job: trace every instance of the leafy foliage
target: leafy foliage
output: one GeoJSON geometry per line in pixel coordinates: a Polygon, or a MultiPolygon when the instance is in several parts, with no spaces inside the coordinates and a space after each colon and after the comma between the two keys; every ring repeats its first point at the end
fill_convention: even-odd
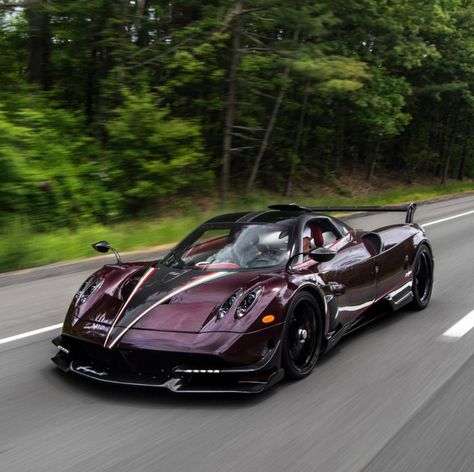
{"type": "Polygon", "coordinates": [[[194,204],[197,195],[215,195],[218,179],[224,199],[229,188],[239,195],[256,186],[288,194],[315,174],[338,190],[338,178],[343,172],[368,165],[368,177],[381,168],[407,175],[436,175],[443,183],[449,178],[461,179],[474,176],[474,0],[294,0],[211,0],[207,2],[164,0],[35,0],[13,7],[0,0],[0,173],[0,219],[5,222],[19,221],[37,231],[104,223],[159,211],[165,205],[194,204]]]}
{"type": "Polygon", "coordinates": [[[166,197],[172,197],[187,190],[189,194],[193,188],[212,185],[212,176],[206,169],[206,160],[203,152],[200,128],[198,124],[189,120],[169,117],[169,110],[157,107],[155,95],[148,93],[132,94],[124,91],[123,104],[114,111],[114,116],[107,125],[109,157],[111,165],[110,173],[113,186],[125,201],[125,209],[136,210],[147,206],[148,201],[158,201],[166,197]]]}

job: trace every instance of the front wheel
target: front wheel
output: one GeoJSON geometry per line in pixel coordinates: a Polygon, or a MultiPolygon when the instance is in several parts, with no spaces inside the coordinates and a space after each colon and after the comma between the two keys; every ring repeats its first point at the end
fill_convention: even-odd
{"type": "Polygon", "coordinates": [[[322,331],[322,327],[320,311],[315,300],[309,293],[304,292],[296,295],[289,308],[286,323],[282,351],[282,364],[287,378],[296,379],[300,379],[305,377],[310,374],[316,363],[321,349],[322,331]]]}
{"type": "Polygon", "coordinates": [[[413,284],[412,286],[413,300],[410,306],[416,310],[421,310],[427,307],[431,297],[433,282],[433,259],[430,249],[425,245],[421,245],[418,251],[415,259],[413,273],[413,284]]]}

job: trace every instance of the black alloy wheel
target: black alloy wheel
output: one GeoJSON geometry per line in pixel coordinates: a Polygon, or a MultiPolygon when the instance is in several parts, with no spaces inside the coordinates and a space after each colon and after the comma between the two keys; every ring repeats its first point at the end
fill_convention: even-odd
{"type": "Polygon", "coordinates": [[[413,274],[413,284],[412,288],[413,298],[412,307],[417,310],[421,310],[427,307],[431,298],[433,282],[433,258],[430,250],[426,245],[422,245],[419,249],[415,260],[413,274]]]}
{"type": "Polygon", "coordinates": [[[320,312],[317,304],[312,295],[306,292],[302,292],[295,297],[289,309],[286,322],[282,354],[282,364],[287,377],[293,379],[300,379],[306,377],[313,369],[317,361],[321,349],[322,333],[322,326],[320,312]]]}

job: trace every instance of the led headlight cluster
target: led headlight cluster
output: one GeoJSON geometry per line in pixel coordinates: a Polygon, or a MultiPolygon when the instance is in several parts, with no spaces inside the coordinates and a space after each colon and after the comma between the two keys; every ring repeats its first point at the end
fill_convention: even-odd
{"type": "Polygon", "coordinates": [[[95,292],[102,286],[104,279],[102,278],[89,278],[84,282],[75,296],[76,302],[79,305],[83,303],[95,292]]]}
{"type": "Polygon", "coordinates": [[[217,319],[222,319],[230,309],[242,293],[242,289],[239,289],[239,290],[235,292],[222,304],[217,313],[217,319]]]}
{"type": "Polygon", "coordinates": [[[252,308],[263,291],[263,287],[260,286],[247,293],[242,299],[243,289],[240,289],[233,293],[220,307],[217,312],[216,319],[219,320],[223,318],[231,309],[234,305],[239,299],[241,300],[235,312],[235,318],[240,319],[252,308]]]}
{"type": "Polygon", "coordinates": [[[263,291],[263,287],[258,287],[246,295],[240,303],[235,313],[235,317],[239,319],[243,317],[253,306],[263,291]]]}

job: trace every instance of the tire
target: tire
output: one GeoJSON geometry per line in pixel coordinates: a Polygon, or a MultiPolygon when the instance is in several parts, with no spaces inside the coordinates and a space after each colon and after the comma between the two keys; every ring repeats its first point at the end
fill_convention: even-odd
{"type": "Polygon", "coordinates": [[[306,292],[301,292],[295,296],[288,310],[285,327],[282,349],[282,366],[285,372],[285,377],[292,379],[301,379],[309,375],[313,369],[318,359],[320,353],[322,342],[322,324],[320,310],[313,296],[306,292]]]}
{"type": "Polygon", "coordinates": [[[423,243],[419,248],[415,258],[413,269],[413,284],[412,288],[413,298],[410,307],[416,310],[424,310],[428,305],[432,294],[433,278],[433,268],[434,266],[432,253],[428,247],[423,243]]]}

